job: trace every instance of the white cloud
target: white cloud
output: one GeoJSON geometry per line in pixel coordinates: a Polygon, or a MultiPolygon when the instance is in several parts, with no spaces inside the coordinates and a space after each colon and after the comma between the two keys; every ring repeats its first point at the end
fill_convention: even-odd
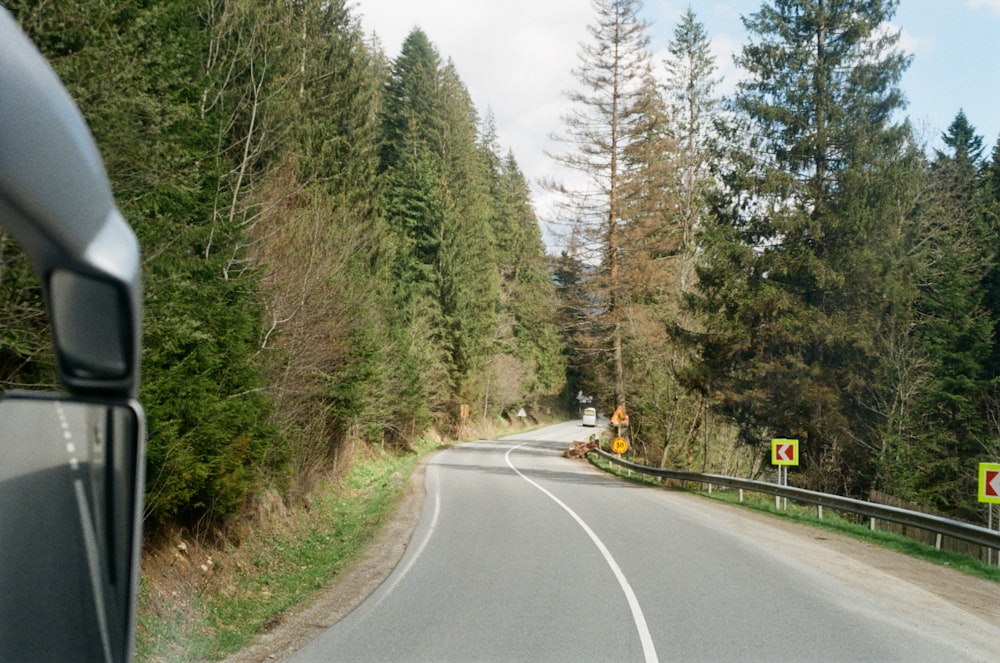
{"type": "Polygon", "coordinates": [[[982,9],[986,9],[1000,18],[1000,0],[966,0],[965,4],[967,8],[974,10],[982,9]]]}
{"type": "Polygon", "coordinates": [[[936,50],[938,44],[934,38],[921,36],[912,31],[893,23],[889,23],[884,26],[885,30],[892,33],[897,32],[900,34],[899,46],[905,54],[919,56],[931,53],[936,50]]]}
{"type": "Polygon", "coordinates": [[[932,38],[926,38],[918,36],[906,30],[901,30],[899,45],[904,52],[909,55],[919,55],[928,54],[937,49],[937,42],[932,38]]]}
{"type": "Polygon", "coordinates": [[[739,39],[727,34],[721,34],[714,37],[711,42],[711,50],[718,68],[718,74],[722,80],[715,92],[721,96],[727,96],[733,94],[740,79],[744,76],[745,72],[734,63],[734,56],[741,52],[743,44],[739,39]]]}

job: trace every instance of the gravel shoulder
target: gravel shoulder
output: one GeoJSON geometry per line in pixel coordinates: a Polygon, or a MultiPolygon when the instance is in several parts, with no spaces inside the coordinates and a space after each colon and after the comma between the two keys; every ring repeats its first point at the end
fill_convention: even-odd
{"type": "Polygon", "coordinates": [[[839,578],[860,589],[891,592],[907,591],[912,600],[927,605],[934,603],[972,621],[981,620],[987,625],[1000,630],[1000,584],[966,574],[954,569],[915,558],[863,541],[836,533],[785,520],[734,505],[706,500],[691,494],[677,493],[676,497],[694,510],[711,511],[712,523],[753,541],[762,548],[780,548],[814,570],[839,578]]]}

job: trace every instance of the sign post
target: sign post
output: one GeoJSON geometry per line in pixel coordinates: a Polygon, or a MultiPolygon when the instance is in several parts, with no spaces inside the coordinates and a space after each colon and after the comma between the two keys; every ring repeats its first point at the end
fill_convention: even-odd
{"type": "Polygon", "coordinates": [[[621,430],[623,426],[628,427],[628,417],[624,410],[623,406],[618,406],[615,411],[611,419],[611,423],[617,427],[617,433],[615,438],[612,443],[612,451],[618,455],[624,454],[628,447],[628,442],[621,436],[621,430]],[[622,451],[618,451],[619,447],[622,451]]]}
{"type": "MultiPolygon", "coordinates": [[[[628,441],[622,435],[622,426],[628,426],[628,417],[623,406],[619,405],[615,410],[615,413],[611,417],[611,421],[617,428],[618,432],[615,439],[611,440],[611,451],[620,456],[628,450],[628,441]]],[[[633,474],[629,469],[629,477],[633,474]]]]}
{"type": "MultiPolygon", "coordinates": [[[[787,486],[787,467],[799,465],[798,439],[789,439],[777,438],[771,440],[771,456],[772,464],[778,467],[778,485],[783,486],[787,486]]],[[[776,508],[782,508],[781,498],[776,496],[776,508]]],[[[785,498],[783,503],[786,510],[787,508],[787,498],[785,498]]]]}
{"type": "Polygon", "coordinates": [[[460,422],[459,426],[460,430],[460,435],[464,437],[468,420],[470,416],[470,405],[466,404],[460,404],[460,422]]]}
{"type": "MultiPolygon", "coordinates": [[[[987,504],[988,529],[993,529],[993,504],[1000,504],[1000,463],[980,463],[978,467],[978,502],[987,504]]],[[[987,550],[987,563],[992,565],[992,549],[987,550]]],[[[1000,556],[998,556],[998,565],[1000,565],[1000,556]]]]}

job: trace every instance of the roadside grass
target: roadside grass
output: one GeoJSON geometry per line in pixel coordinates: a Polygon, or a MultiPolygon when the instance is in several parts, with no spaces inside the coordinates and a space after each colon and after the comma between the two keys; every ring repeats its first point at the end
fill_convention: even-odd
{"type": "MultiPolygon", "coordinates": [[[[171,661],[218,660],[247,646],[257,634],[267,630],[282,614],[302,604],[352,566],[396,508],[419,460],[439,445],[428,442],[412,453],[397,455],[375,449],[356,459],[346,477],[318,492],[309,509],[299,509],[274,523],[249,534],[238,545],[212,553],[201,551],[201,558],[193,560],[194,578],[185,592],[183,588],[168,592],[158,601],[153,597],[155,581],[144,568],[141,584],[135,655],[137,661],[171,661]],[[199,566],[203,580],[198,579],[199,566]]],[[[177,565],[173,563],[160,573],[180,573],[177,565]]],[[[183,558],[194,557],[187,545],[183,558]]]]}
{"type": "Polygon", "coordinates": [[[359,463],[347,478],[346,490],[327,492],[316,502],[304,527],[296,528],[290,539],[285,532],[279,532],[263,542],[263,549],[252,558],[253,573],[240,578],[235,592],[222,594],[208,603],[209,624],[214,635],[211,654],[233,652],[248,644],[275,616],[302,603],[336,577],[366,546],[399,502],[419,455],[413,454],[397,457],[387,454],[378,454],[359,463]]]}
{"type": "MultiPolygon", "coordinates": [[[[942,550],[896,533],[880,530],[871,530],[867,522],[859,523],[852,514],[842,514],[828,508],[823,510],[823,517],[819,518],[816,507],[788,502],[787,509],[775,507],[775,497],[745,491],[741,502],[739,491],[715,488],[711,492],[701,488],[696,489],[680,486],[673,482],[670,489],[679,490],[815,528],[837,533],[935,564],[955,569],[971,576],[1000,583],[1000,569],[995,565],[989,565],[969,555],[942,550]]],[[[665,487],[656,477],[640,474],[609,462],[593,454],[588,454],[588,460],[601,470],[631,482],[648,486],[665,487]]]]}

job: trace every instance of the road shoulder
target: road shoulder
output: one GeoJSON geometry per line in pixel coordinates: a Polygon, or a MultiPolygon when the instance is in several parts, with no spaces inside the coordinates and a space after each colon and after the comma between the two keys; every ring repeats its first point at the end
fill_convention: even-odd
{"type": "Polygon", "coordinates": [[[311,640],[349,614],[379,587],[392,572],[404,554],[419,520],[425,496],[424,480],[426,464],[425,458],[413,472],[397,509],[355,566],[329,587],[323,590],[316,600],[308,606],[283,616],[266,632],[259,635],[251,645],[225,659],[226,663],[254,663],[286,660],[311,640]]]}

